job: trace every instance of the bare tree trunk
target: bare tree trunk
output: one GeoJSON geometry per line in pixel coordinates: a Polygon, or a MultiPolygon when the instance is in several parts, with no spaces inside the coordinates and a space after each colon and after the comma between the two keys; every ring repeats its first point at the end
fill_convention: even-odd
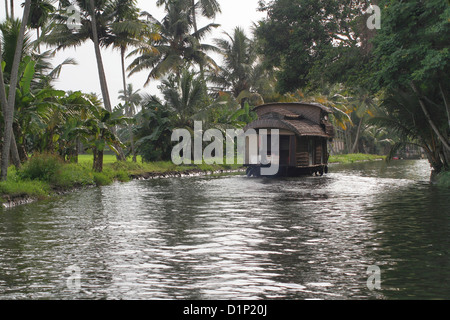
{"type": "Polygon", "coordinates": [[[344,142],[345,140],[344,150],[342,151],[349,153],[351,152],[351,134],[350,130],[346,129],[344,133],[344,142]]]}
{"type": "Polygon", "coordinates": [[[450,107],[445,94],[441,85],[441,83],[439,83],[439,87],[441,92],[441,94],[443,98],[444,104],[446,108],[448,120],[449,129],[450,127],[450,107]]]}
{"type": "Polygon", "coordinates": [[[8,5],[8,0],[5,0],[5,5],[6,19],[9,19],[9,14],[8,10],[9,12],[8,5]]]}
{"type": "MultiPolygon", "coordinates": [[[[4,135],[4,141],[2,149],[1,170],[0,179],[3,181],[7,179],[7,172],[9,164],[9,159],[11,148],[11,141],[13,136],[12,132],[16,90],[15,89],[17,84],[19,67],[23,45],[25,30],[28,18],[30,12],[31,0],[26,0],[23,15],[20,31],[18,38],[11,72],[9,96],[8,98],[8,102],[4,111],[5,130],[4,135]]],[[[3,81],[1,86],[4,86],[3,81]]]]}
{"type": "Polygon", "coordinates": [[[14,1],[12,0],[10,0],[10,9],[11,15],[10,13],[11,20],[14,20],[14,1]]]}
{"type": "Polygon", "coordinates": [[[103,166],[103,158],[104,152],[103,150],[99,150],[96,148],[94,148],[93,151],[94,160],[93,161],[93,170],[96,172],[102,172],[103,166]]]}
{"type": "Polygon", "coordinates": [[[435,133],[444,146],[446,151],[446,152],[450,151],[450,145],[447,139],[442,135],[437,127],[431,118],[431,117],[426,106],[421,97],[417,88],[413,82],[411,82],[411,86],[413,90],[417,95],[419,100],[420,105],[425,116],[428,122],[435,133]]]}
{"type": "Polygon", "coordinates": [[[351,153],[355,153],[357,150],[360,134],[363,121],[364,116],[363,118],[360,118],[359,124],[358,126],[356,135],[355,140],[353,146],[351,150],[351,153]]]}

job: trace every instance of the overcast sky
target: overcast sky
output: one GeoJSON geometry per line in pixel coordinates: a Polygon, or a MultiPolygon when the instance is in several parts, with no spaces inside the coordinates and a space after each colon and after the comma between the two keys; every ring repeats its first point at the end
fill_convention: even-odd
{"type": "MultiPolygon", "coordinates": [[[[78,66],[66,66],[63,70],[59,79],[54,83],[57,89],[87,92],[101,93],[99,84],[97,68],[92,41],[87,43],[75,50],[69,50],[61,51],[56,57],[54,61],[55,65],[63,61],[69,57],[75,58],[78,63],[78,66]]],[[[209,21],[201,20],[198,23],[199,27],[203,26],[208,23],[213,22],[220,24],[221,26],[215,30],[205,42],[211,42],[211,39],[222,37],[224,31],[231,33],[235,26],[243,27],[247,32],[250,37],[252,24],[264,17],[263,13],[257,11],[258,4],[258,0],[219,0],[222,9],[222,13],[218,15],[214,21],[208,20],[209,21]]],[[[122,88],[120,59],[120,55],[118,51],[106,50],[102,50],[102,56],[105,68],[110,96],[113,106],[119,103],[118,97],[119,93],[122,88]]],[[[148,76],[147,72],[143,71],[128,79],[129,82],[133,83],[134,89],[140,89],[141,93],[157,94],[156,82],[146,87],[143,86],[148,76]]],[[[156,7],[156,0],[138,0],[138,6],[141,10],[149,12],[158,19],[164,17],[164,9],[156,7]]],[[[4,1],[0,1],[0,21],[5,20],[5,14],[4,1]]],[[[24,1],[15,1],[16,5],[15,7],[16,17],[22,15],[20,4],[24,1]]],[[[127,59],[128,64],[132,59],[127,59]]]]}

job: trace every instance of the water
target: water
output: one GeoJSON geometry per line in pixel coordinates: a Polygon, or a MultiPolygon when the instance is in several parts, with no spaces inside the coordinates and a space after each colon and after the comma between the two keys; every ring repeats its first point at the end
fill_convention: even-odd
{"type": "Polygon", "coordinates": [[[242,176],[175,178],[124,183],[81,191],[52,200],[0,211],[0,299],[409,299],[450,299],[450,191],[429,184],[430,167],[426,161],[395,161],[388,167],[382,162],[331,166],[328,176],[284,179],[250,178],[242,176]],[[380,289],[369,290],[367,268],[377,265],[380,269],[380,289]],[[79,272],[70,273],[70,267],[79,272]]]}

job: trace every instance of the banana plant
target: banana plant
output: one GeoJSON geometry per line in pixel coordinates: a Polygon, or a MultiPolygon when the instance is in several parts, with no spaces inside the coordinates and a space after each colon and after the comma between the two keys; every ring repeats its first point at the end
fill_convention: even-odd
{"type": "Polygon", "coordinates": [[[116,147],[125,148],[125,145],[121,142],[119,138],[112,129],[116,126],[132,123],[134,120],[123,115],[123,111],[121,108],[117,108],[111,112],[98,106],[98,104],[93,104],[90,109],[92,116],[81,124],[87,129],[88,136],[86,140],[87,144],[91,147],[94,155],[93,170],[97,172],[103,172],[103,155],[106,148],[107,147],[119,156],[119,151],[116,147]]]}
{"type": "Polygon", "coordinates": [[[147,102],[137,116],[137,124],[134,129],[136,140],[136,147],[138,152],[145,161],[157,161],[170,159],[171,149],[171,136],[173,128],[173,116],[166,105],[164,105],[155,97],[148,97],[147,102]]]}
{"type": "Polygon", "coordinates": [[[53,139],[52,135],[57,129],[59,122],[58,114],[63,112],[62,107],[58,100],[59,98],[64,96],[65,92],[61,90],[56,90],[50,87],[42,88],[32,88],[32,82],[36,72],[35,68],[36,62],[27,56],[22,61],[20,65],[19,72],[20,77],[18,86],[16,89],[16,95],[14,119],[14,124],[13,126],[17,141],[19,153],[22,162],[27,159],[28,150],[27,146],[35,147],[39,146],[40,151],[52,149],[46,145],[53,139]]]}

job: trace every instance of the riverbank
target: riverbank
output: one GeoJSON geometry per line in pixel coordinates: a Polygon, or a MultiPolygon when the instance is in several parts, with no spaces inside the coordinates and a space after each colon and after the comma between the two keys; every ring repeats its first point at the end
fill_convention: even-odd
{"type": "Polygon", "coordinates": [[[359,162],[368,161],[374,161],[385,160],[386,156],[367,154],[362,154],[358,153],[360,154],[350,154],[336,155],[330,156],[328,163],[333,164],[343,164],[359,162]]]}
{"type": "Polygon", "coordinates": [[[112,156],[105,157],[103,172],[99,173],[92,170],[92,162],[89,156],[80,157],[79,163],[65,163],[53,155],[37,155],[24,164],[20,170],[16,170],[12,165],[9,169],[7,181],[0,182],[0,204],[5,208],[40,200],[48,199],[54,196],[70,192],[84,188],[109,185],[117,181],[124,182],[136,179],[141,180],[172,177],[220,174],[231,174],[242,171],[242,165],[211,165],[207,164],[178,166],[169,161],[147,163],[127,161],[123,162],[112,161],[112,156]]]}
{"type": "MultiPolygon", "coordinates": [[[[55,156],[47,155],[38,155],[23,165],[21,169],[17,171],[14,167],[10,167],[7,181],[0,182],[0,204],[4,207],[11,207],[32,202],[38,200],[42,200],[84,188],[109,185],[117,181],[124,182],[135,180],[144,180],[161,178],[221,174],[241,174],[246,171],[239,165],[186,165],[178,166],[169,161],[145,163],[128,161],[124,162],[117,162],[114,156],[106,156],[104,160],[104,168],[102,173],[92,171],[92,157],[87,155],[80,156],[78,164],[64,163],[55,156]]],[[[384,156],[360,154],[332,155],[329,160],[329,164],[342,164],[358,162],[384,160],[384,156]]],[[[439,179],[439,185],[450,186],[449,173],[439,179]]]]}

